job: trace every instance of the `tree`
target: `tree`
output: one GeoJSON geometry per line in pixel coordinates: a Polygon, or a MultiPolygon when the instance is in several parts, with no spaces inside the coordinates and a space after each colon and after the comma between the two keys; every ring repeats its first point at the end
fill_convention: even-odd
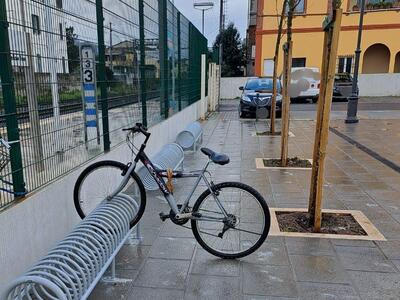
{"type": "Polygon", "coordinates": [[[227,28],[223,30],[220,34],[218,34],[214,43],[213,48],[214,50],[218,48],[221,42],[222,42],[223,55],[222,76],[227,77],[238,76],[242,76],[243,74],[242,68],[245,64],[244,54],[243,47],[241,41],[240,35],[237,28],[235,27],[233,23],[230,23],[227,28]]]}
{"type": "Polygon", "coordinates": [[[76,44],[75,46],[75,40],[77,40],[78,36],[74,32],[74,27],[70,27],[66,28],[66,33],[67,51],[68,59],[69,73],[73,73],[76,68],[80,66],[79,48],[76,44]]]}
{"type": "Polygon", "coordinates": [[[287,39],[286,43],[284,47],[284,61],[283,78],[283,82],[282,86],[283,88],[282,119],[281,142],[281,166],[286,168],[288,159],[288,148],[289,130],[290,108],[290,95],[289,90],[291,79],[292,57],[292,50],[293,46],[292,35],[292,27],[294,15],[297,6],[300,4],[301,0],[288,0],[284,2],[284,11],[286,11],[287,17],[287,29],[286,31],[287,39]]]}
{"type": "Polygon", "coordinates": [[[270,126],[270,130],[271,136],[275,134],[276,109],[277,84],[277,77],[279,58],[279,53],[281,42],[282,37],[283,25],[285,17],[285,12],[288,2],[288,0],[284,0],[281,14],[279,18],[279,21],[277,37],[275,48],[274,59],[273,57],[274,62],[273,77],[273,92],[271,102],[271,113],[270,120],[271,118],[270,126]]]}

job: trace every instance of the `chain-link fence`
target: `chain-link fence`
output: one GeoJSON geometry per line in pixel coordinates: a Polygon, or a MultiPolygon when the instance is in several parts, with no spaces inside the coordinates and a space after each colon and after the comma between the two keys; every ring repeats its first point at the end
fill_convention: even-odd
{"type": "Polygon", "coordinates": [[[10,150],[10,163],[0,172],[0,208],[4,208],[14,201],[16,193],[30,192],[59,177],[99,154],[124,141],[121,129],[137,122],[153,125],[200,99],[201,71],[201,54],[207,54],[207,39],[167,0],[0,0],[0,133],[6,140],[15,141],[10,150]]]}

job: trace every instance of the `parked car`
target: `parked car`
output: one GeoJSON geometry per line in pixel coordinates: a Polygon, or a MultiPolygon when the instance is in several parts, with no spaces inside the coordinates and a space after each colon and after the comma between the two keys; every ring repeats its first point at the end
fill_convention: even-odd
{"type": "MultiPolygon", "coordinates": [[[[270,115],[271,107],[272,93],[273,85],[273,81],[272,77],[261,77],[257,78],[249,78],[244,86],[238,88],[243,91],[241,97],[239,107],[239,114],[241,118],[248,114],[252,115],[256,115],[257,108],[266,108],[270,115]]],[[[277,116],[281,115],[282,102],[281,87],[281,83],[279,79],[277,82],[277,87],[276,108],[277,116]]]]}
{"type": "Polygon", "coordinates": [[[333,96],[333,100],[346,101],[348,98],[352,93],[352,88],[353,80],[352,76],[348,73],[337,73],[335,76],[334,85],[333,96]]]}
{"type": "Polygon", "coordinates": [[[289,94],[292,100],[305,100],[310,99],[313,103],[317,102],[319,96],[320,86],[320,70],[317,68],[302,67],[300,68],[292,68],[291,73],[291,81],[289,90],[289,94]]]}

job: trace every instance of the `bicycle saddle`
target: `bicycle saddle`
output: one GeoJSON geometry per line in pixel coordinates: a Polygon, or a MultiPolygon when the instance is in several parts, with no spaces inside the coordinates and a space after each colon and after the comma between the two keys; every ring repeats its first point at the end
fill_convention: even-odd
{"type": "Polygon", "coordinates": [[[229,163],[230,162],[230,158],[226,155],[221,153],[214,152],[214,151],[208,148],[201,148],[202,153],[203,153],[209,157],[213,162],[220,165],[224,165],[229,163]]]}

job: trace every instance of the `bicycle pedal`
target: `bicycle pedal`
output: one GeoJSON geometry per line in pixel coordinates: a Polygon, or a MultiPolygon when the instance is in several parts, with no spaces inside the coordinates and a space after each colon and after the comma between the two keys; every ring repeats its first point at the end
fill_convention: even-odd
{"type": "Polygon", "coordinates": [[[160,215],[160,219],[164,222],[165,220],[170,218],[170,215],[168,214],[166,214],[162,212],[160,212],[159,217],[160,215]]]}

